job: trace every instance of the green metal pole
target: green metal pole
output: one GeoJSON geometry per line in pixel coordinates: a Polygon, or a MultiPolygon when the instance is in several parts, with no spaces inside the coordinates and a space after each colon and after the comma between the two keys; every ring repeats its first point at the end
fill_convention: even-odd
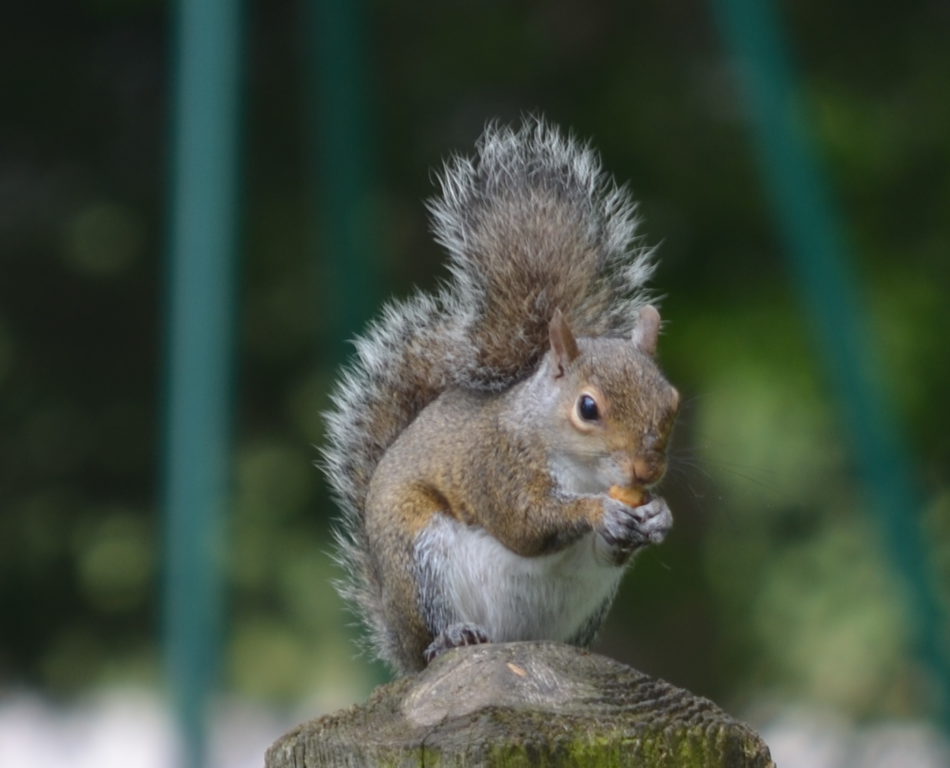
{"type": "Polygon", "coordinates": [[[316,98],[312,100],[313,169],[321,230],[317,239],[321,270],[326,277],[322,289],[329,337],[336,340],[335,356],[341,357],[350,352],[341,345],[363,326],[376,304],[377,295],[378,249],[373,181],[374,146],[369,115],[367,64],[369,51],[365,43],[364,3],[359,0],[307,0],[308,23],[311,31],[310,62],[310,80],[316,98]]]}
{"type": "Polygon", "coordinates": [[[176,53],[173,88],[172,186],[169,279],[165,481],[166,556],[164,618],[166,665],[172,703],[181,738],[183,765],[194,768],[206,765],[207,707],[216,676],[221,607],[221,518],[227,495],[230,442],[231,366],[235,279],[240,5],[232,0],[180,0],[176,5],[176,53]]]}
{"type": "MultiPolygon", "coordinates": [[[[353,352],[349,342],[365,324],[379,300],[379,243],[374,189],[375,145],[370,106],[370,47],[366,45],[365,2],[361,0],[304,0],[307,33],[308,91],[305,101],[309,109],[311,175],[316,214],[313,237],[319,273],[320,325],[325,340],[323,351],[325,364],[335,366],[353,352]]],[[[373,663],[373,674],[379,683],[388,677],[381,664],[373,663]]]]}
{"type": "Polygon", "coordinates": [[[950,660],[942,635],[941,609],[921,528],[922,501],[906,449],[898,433],[890,404],[880,388],[868,344],[871,337],[854,287],[858,280],[850,265],[834,209],[822,179],[823,174],[803,126],[803,117],[784,40],[771,2],[760,0],[717,0],[713,4],[718,23],[744,80],[746,99],[765,178],[784,240],[789,263],[826,367],[868,497],[869,504],[894,567],[902,578],[914,636],[922,659],[931,672],[941,699],[939,707],[944,728],[950,728],[950,660]]]}

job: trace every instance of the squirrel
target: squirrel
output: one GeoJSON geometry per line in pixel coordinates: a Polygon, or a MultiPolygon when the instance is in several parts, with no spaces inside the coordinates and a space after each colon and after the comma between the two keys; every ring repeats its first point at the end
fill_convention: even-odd
{"type": "Polygon", "coordinates": [[[475,643],[547,639],[588,647],[602,624],[624,570],[636,551],[663,540],[673,524],[669,506],[652,490],[665,474],[667,447],[680,400],[654,361],[661,320],[642,288],[654,270],[653,250],[641,246],[635,207],[628,193],[604,173],[595,151],[538,117],[513,128],[490,123],[477,143],[475,158],[449,158],[440,173],[441,196],[428,202],[435,239],[448,250],[450,277],[438,290],[390,303],[357,341],[355,359],[345,367],[331,397],[322,465],[343,514],[334,531],[338,558],[348,576],[337,587],[367,628],[371,650],[399,675],[417,671],[446,649],[475,643]]]}

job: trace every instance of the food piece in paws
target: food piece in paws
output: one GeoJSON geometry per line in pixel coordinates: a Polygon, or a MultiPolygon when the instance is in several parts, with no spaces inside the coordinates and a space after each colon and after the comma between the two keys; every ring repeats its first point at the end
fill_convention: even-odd
{"type": "Polygon", "coordinates": [[[637,507],[643,505],[648,499],[648,495],[643,487],[629,487],[614,485],[608,491],[609,496],[631,507],[637,507]]]}

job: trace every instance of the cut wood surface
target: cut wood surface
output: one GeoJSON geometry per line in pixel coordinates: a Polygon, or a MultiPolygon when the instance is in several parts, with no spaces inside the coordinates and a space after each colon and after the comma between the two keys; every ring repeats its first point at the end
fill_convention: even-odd
{"type": "Polygon", "coordinates": [[[561,644],[527,642],[479,645],[453,650],[439,657],[426,670],[378,688],[366,703],[302,724],[279,739],[267,752],[265,768],[309,768],[335,766],[535,766],[685,768],[704,766],[774,768],[767,746],[753,730],[726,714],[712,702],[605,657],[561,644]]]}

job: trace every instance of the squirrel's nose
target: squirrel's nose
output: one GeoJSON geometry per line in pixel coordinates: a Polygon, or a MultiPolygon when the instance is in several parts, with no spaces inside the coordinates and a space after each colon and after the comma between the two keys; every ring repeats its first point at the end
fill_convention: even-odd
{"type": "Polygon", "coordinates": [[[636,456],[633,461],[633,476],[636,484],[643,485],[651,485],[657,483],[663,476],[665,472],[665,458],[661,453],[651,451],[636,456]]]}

